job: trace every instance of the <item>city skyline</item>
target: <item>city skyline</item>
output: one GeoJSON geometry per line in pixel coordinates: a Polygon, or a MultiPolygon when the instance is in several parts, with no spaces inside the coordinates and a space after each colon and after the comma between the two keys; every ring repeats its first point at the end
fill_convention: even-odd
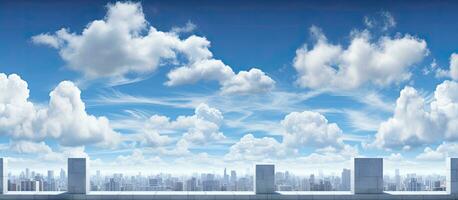
{"type": "Polygon", "coordinates": [[[395,174],[395,168],[418,175],[445,174],[447,157],[458,157],[458,30],[456,25],[458,2],[452,1],[431,2],[328,1],[223,1],[90,1],[14,1],[0,0],[0,136],[0,157],[8,158],[11,172],[22,170],[24,166],[37,171],[65,169],[68,157],[90,158],[91,167],[108,173],[121,172],[132,175],[138,172],[182,174],[201,173],[215,173],[227,168],[241,173],[259,163],[272,163],[280,170],[302,175],[323,173],[340,175],[342,168],[350,168],[354,157],[383,158],[387,173],[395,174]]]}
{"type": "MultiPolygon", "coordinates": [[[[139,172],[135,175],[128,175],[121,173],[102,173],[99,169],[90,175],[90,191],[253,191],[253,174],[239,175],[236,170],[228,170],[225,167],[223,173],[196,173],[178,176],[166,173],[155,174],[151,174],[139,172]]],[[[298,176],[288,171],[279,171],[275,172],[275,186],[277,191],[350,191],[351,174],[351,170],[343,168],[340,175],[325,175],[322,173],[316,174],[312,173],[307,176],[298,176]]],[[[38,173],[27,168],[17,175],[8,172],[8,191],[67,191],[67,177],[65,169],[61,169],[59,175],[55,175],[54,170],[48,170],[47,175],[38,173]]],[[[400,169],[395,169],[395,176],[384,174],[384,191],[446,191],[445,175],[432,174],[426,175],[418,175],[414,173],[400,173],[400,169]]]]}

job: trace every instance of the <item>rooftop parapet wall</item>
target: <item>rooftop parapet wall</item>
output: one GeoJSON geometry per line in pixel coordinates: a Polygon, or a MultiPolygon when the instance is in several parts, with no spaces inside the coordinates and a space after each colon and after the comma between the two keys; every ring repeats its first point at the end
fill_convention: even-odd
{"type": "Polygon", "coordinates": [[[90,190],[89,173],[88,168],[89,170],[89,159],[85,158],[69,158],[68,161],[68,193],[73,194],[85,194],[89,192],[90,190]]]}
{"type": "Polygon", "coordinates": [[[251,200],[249,199],[264,200],[299,200],[318,199],[327,200],[342,199],[355,200],[364,199],[366,200],[377,199],[381,200],[386,199],[420,199],[424,200],[447,199],[458,199],[458,158],[449,158],[447,161],[447,191],[435,192],[383,192],[383,158],[355,158],[353,161],[353,168],[351,182],[352,187],[351,191],[330,191],[318,192],[314,191],[284,192],[274,190],[275,176],[275,166],[272,164],[255,165],[255,190],[251,192],[237,192],[223,191],[219,192],[191,191],[170,192],[166,191],[140,192],[111,192],[89,191],[89,158],[68,158],[68,172],[69,176],[68,180],[69,192],[7,192],[7,187],[5,183],[7,182],[7,158],[0,158],[1,188],[0,200],[5,199],[9,199],[13,200],[20,199],[84,199],[91,200],[114,199],[122,200],[147,199],[151,200],[156,199],[192,200],[201,199],[223,200],[236,199],[251,200]]]}
{"type": "Polygon", "coordinates": [[[273,164],[263,164],[261,165],[256,165],[255,168],[255,176],[254,187],[255,193],[260,194],[270,194],[275,193],[275,168],[273,164]]]}
{"type": "Polygon", "coordinates": [[[351,191],[355,194],[379,194],[383,193],[383,158],[354,158],[353,163],[351,187],[351,191]]]}
{"type": "Polygon", "coordinates": [[[5,158],[0,158],[0,195],[6,193],[8,189],[7,182],[8,184],[7,167],[7,159],[5,158]]]}

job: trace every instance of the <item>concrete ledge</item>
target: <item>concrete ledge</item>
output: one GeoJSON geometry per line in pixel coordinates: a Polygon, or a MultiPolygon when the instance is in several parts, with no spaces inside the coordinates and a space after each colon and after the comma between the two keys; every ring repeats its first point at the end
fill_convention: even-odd
{"type": "Polygon", "coordinates": [[[121,191],[117,192],[91,192],[88,194],[69,194],[65,192],[9,192],[6,194],[0,195],[0,199],[5,200],[17,200],[21,199],[26,200],[54,199],[73,200],[231,200],[235,199],[246,200],[329,200],[402,200],[437,200],[447,200],[458,199],[458,195],[451,195],[444,192],[386,192],[379,194],[353,194],[349,191],[299,191],[277,192],[274,194],[256,194],[253,192],[242,192],[210,191],[212,192],[196,191],[171,192],[163,191],[147,191],[143,192],[135,191],[121,191]]]}

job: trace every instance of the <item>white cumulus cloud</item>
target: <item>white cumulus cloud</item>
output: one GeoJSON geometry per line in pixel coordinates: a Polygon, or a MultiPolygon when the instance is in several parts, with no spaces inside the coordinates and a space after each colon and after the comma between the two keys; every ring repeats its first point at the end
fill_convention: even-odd
{"type": "Polygon", "coordinates": [[[119,134],[112,129],[106,117],[98,117],[87,114],[84,103],[81,99],[80,94],[81,92],[72,82],[66,81],[61,82],[50,94],[50,99],[48,105],[43,107],[38,107],[28,100],[29,94],[27,83],[18,76],[14,74],[8,76],[0,73],[0,93],[5,95],[1,95],[0,100],[0,132],[4,134],[11,135],[13,139],[24,140],[42,141],[47,138],[52,138],[57,140],[61,145],[70,146],[75,146],[89,144],[97,144],[109,146],[113,146],[119,143],[121,139],[119,134]]]}
{"type": "Polygon", "coordinates": [[[122,76],[130,72],[139,73],[151,72],[157,69],[163,59],[171,59],[175,58],[176,54],[174,50],[181,41],[176,34],[158,31],[153,27],[149,27],[144,15],[140,4],[136,3],[118,3],[108,5],[108,12],[104,19],[91,21],[80,34],[72,33],[67,29],[62,29],[53,34],[41,34],[33,37],[32,41],[39,44],[46,44],[52,47],[57,48],[62,59],[66,61],[70,69],[81,72],[88,78],[122,76]],[[147,32],[145,36],[142,32],[147,32]]]}
{"type": "Polygon", "coordinates": [[[458,54],[454,53],[452,53],[450,57],[449,70],[445,70],[440,68],[437,68],[435,72],[436,72],[436,77],[449,77],[456,81],[458,80],[458,54]]]}
{"type": "Polygon", "coordinates": [[[281,156],[285,156],[285,149],[279,142],[273,138],[269,137],[256,138],[251,134],[245,134],[240,140],[234,144],[229,148],[229,152],[225,155],[224,159],[230,161],[262,161],[267,159],[271,159],[280,158],[281,156]]]}
{"type": "Polygon", "coordinates": [[[271,91],[275,85],[275,81],[273,80],[262,71],[256,68],[253,68],[248,71],[240,71],[237,75],[233,76],[229,81],[223,82],[222,93],[226,93],[230,94],[235,93],[240,94],[261,93],[265,93],[271,91]]]}
{"type": "Polygon", "coordinates": [[[58,138],[61,143],[65,145],[78,145],[90,143],[97,143],[102,142],[110,146],[117,144],[121,137],[110,127],[109,120],[105,117],[96,117],[92,115],[88,115],[85,108],[85,105],[80,96],[81,91],[71,82],[67,81],[62,81],[50,94],[50,100],[42,130],[52,137],[58,138]]]}
{"type": "Polygon", "coordinates": [[[298,73],[297,84],[302,87],[306,88],[336,90],[342,89],[346,90],[355,89],[363,86],[369,84],[380,86],[385,86],[410,79],[411,74],[409,69],[415,64],[421,61],[428,53],[426,42],[424,40],[408,35],[393,38],[385,36],[380,38],[375,42],[371,42],[371,36],[369,32],[365,31],[353,34],[349,45],[346,49],[341,45],[336,45],[329,42],[326,37],[319,28],[313,26],[310,31],[317,41],[311,49],[306,45],[296,51],[293,65],[298,73]]]}
{"type": "Polygon", "coordinates": [[[28,101],[29,95],[29,91],[27,82],[21,79],[22,78],[15,74],[7,75],[0,72],[0,133],[6,134],[10,135],[15,138],[32,138],[36,137],[33,132],[32,121],[35,117],[36,113],[33,103],[28,101]]]}
{"type": "Polygon", "coordinates": [[[458,89],[458,83],[453,81],[445,81],[438,85],[434,93],[434,97],[431,103],[426,103],[424,98],[413,88],[408,86],[401,91],[400,96],[397,100],[394,115],[386,121],[381,123],[378,129],[375,142],[373,144],[379,147],[390,148],[402,148],[407,149],[425,144],[433,144],[440,141],[454,141],[458,139],[458,97],[457,93],[458,89]]]}
{"type": "Polygon", "coordinates": [[[204,103],[200,103],[194,110],[194,115],[187,116],[183,115],[178,116],[176,120],[172,120],[168,117],[159,115],[154,115],[149,118],[147,126],[149,127],[149,132],[145,132],[145,136],[140,139],[148,141],[149,144],[154,144],[158,143],[163,144],[170,141],[171,138],[167,136],[158,134],[162,131],[166,131],[174,133],[183,133],[179,142],[178,140],[177,148],[179,147],[182,149],[188,148],[189,145],[196,144],[194,145],[207,144],[213,142],[219,142],[227,137],[219,130],[223,120],[223,115],[218,109],[211,107],[204,103]]]}
{"type": "Polygon", "coordinates": [[[200,80],[216,80],[222,84],[231,79],[235,75],[233,71],[230,67],[226,65],[220,60],[210,59],[211,60],[203,59],[205,60],[200,60],[193,63],[187,66],[180,67],[173,70],[167,74],[169,79],[166,83],[166,85],[171,86],[181,85],[190,83],[194,83],[200,80]]]}
{"type": "Polygon", "coordinates": [[[289,159],[289,155],[301,156],[300,151],[302,147],[310,146],[317,148],[316,151],[305,157],[300,157],[300,159],[312,160],[316,161],[325,159],[326,155],[333,159],[345,160],[350,157],[358,154],[357,148],[344,144],[342,130],[334,123],[329,123],[327,119],[319,113],[310,111],[303,112],[293,112],[287,115],[281,122],[283,133],[281,143],[272,137],[256,137],[251,134],[247,134],[229,148],[229,152],[225,156],[225,160],[232,161],[248,161],[269,162],[277,160],[282,160],[289,159]]]}
{"type": "Polygon", "coordinates": [[[298,147],[302,146],[309,145],[317,147],[324,147],[328,146],[341,147],[343,144],[343,135],[342,131],[337,124],[333,123],[329,123],[325,117],[319,113],[310,111],[306,111],[302,112],[293,112],[287,115],[281,122],[282,127],[284,128],[283,139],[283,143],[288,146],[294,147],[298,147]]]}
{"type": "Polygon", "coordinates": [[[454,53],[450,56],[450,77],[454,80],[458,80],[458,54],[454,53]]]}
{"type": "Polygon", "coordinates": [[[51,153],[53,152],[51,148],[46,144],[43,141],[41,142],[23,141],[13,141],[10,145],[10,150],[13,151],[20,153],[33,154],[46,154],[51,153]]]}
{"type": "Polygon", "coordinates": [[[263,72],[253,69],[247,72],[242,71],[236,75],[230,66],[225,65],[221,60],[214,59],[212,53],[209,49],[211,43],[206,38],[192,35],[185,39],[180,39],[179,33],[192,31],[196,26],[189,22],[182,28],[175,27],[169,32],[160,31],[150,25],[146,20],[140,3],[124,2],[119,2],[108,5],[108,12],[104,19],[91,21],[80,34],[72,32],[68,29],[64,28],[53,33],[43,33],[32,37],[32,41],[37,44],[43,44],[58,49],[60,55],[70,69],[80,72],[88,79],[103,78],[110,78],[113,83],[126,83],[142,79],[135,78],[129,80],[130,75],[139,75],[154,72],[161,66],[167,64],[173,65],[180,64],[180,67],[171,70],[167,75],[169,80],[164,84],[172,86],[195,83],[200,80],[216,80],[223,86],[229,85],[230,89],[226,91],[223,87],[223,93],[254,93],[267,92],[271,90],[275,82],[263,72]],[[179,55],[183,55],[184,59],[179,59],[179,55]]]}
{"type": "Polygon", "coordinates": [[[209,142],[220,141],[226,138],[223,133],[219,131],[219,129],[223,119],[222,113],[218,109],[210,107],[206,104],[201,104],[195,108],[195,115],[191,116],[187,116],[179,117],[176,122],[176,126],[182,126],[187,128],[187,132],[183,135],[183,139],[191,143],[196,144],[205,144],[209,142]]]}
{"type": "Polygon", "coordinates": [[[443,143],[439,145],[434,149],[430,147],[426,147],[423,152],[419,154],[416,158],[419,160],[432,161],[443,161],[445,158],[450,157],[454,157],[458,156],[458,143],[443,142],[443,143]]]}

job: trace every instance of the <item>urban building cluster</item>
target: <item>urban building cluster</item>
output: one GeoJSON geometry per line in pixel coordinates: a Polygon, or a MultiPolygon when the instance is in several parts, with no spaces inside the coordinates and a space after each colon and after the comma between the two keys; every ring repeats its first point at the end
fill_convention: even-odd
{"type": "Polygon", "coordinates": [[[350,180],[351,176],[351,171],[348,169],[343,169],[341,175],[342,176],[335,175],[324,176],[322,172],[316,175],[311,173],[309,176],[297,176],[287,171],[283,172],[279,171],[275,173],[275,183],[277,191],[349,191],[351,184],[350,180]]]}
{"type": "MultiPolygon", "coordinates": [[[[95,175],[90,177],[90,187],[91,191],[253,191],[253,175],[248,175],[238,176],[237,171],[224,169],[223,174],[205,173],[198,174],[196,173],[190,176],[177,176],[162,173],[154,175],[144,175],[140,172],[136,175],[127,175],[120,173],[116,173],[109,175],[103,175],[98,169],[95,175]]],[[[287,171],[277,171],[275,174],[275,186],[277,191],[349,191],[351,186],[351,169],[343,169],[340,175],[332,175],[326,176],[321,173],[307,176],[299,176],[287,171]]],[[[46,174],[41,174],[27,168],[18,175],[8,174],[8,191],[67,191],[67,178],[65,170],[61,169],[59,175],[55,175],[54,170],[48,170],[46,174]]],[[[412,173],[404,175],[400,175],[400,170],[396,168],[394,176],[384,175],[384,191],[445,191],[445,176],[437,175],[431,175],[423,176],[412,173]]]]}
{"type": "Polygon", "coordinates": [[[133,176],[128,176],[121,173],[116,173],[109,176],[103,176],[100,171],[97,171],[95,175],[91,177],[90,181],[91,187],[91,191],[253,191],[253,176],[251,175],[238,176],[235,170],[230,171],[230,174],[225,168],[222,176],[217,174],[209,173],[194,174],[191,176],[179,176],[179,177],[161,173],[156,175],[145,176],[140,173],[133,176]]]}
{"type": "Polygon", "coordinates": [[[396,169],[394,177],[384,176],[384,190],[387,191],[446,191],[446,177],[439,175],[431,175],[421,176],[414,173],[407,173],[406,176],[401,176],[399,169],[396,169]]]}
{"type": "Polygon", "coordinates": [[[67,179],[66,172],[61,168],[59,175],[55,176],[54,170],[47,170],[47,174],[43,174],[32,171],[28,168],[27,168],[18,175],[12,175],[12,173],[8,173],[8,191],[67,191],[67,179]]]}

